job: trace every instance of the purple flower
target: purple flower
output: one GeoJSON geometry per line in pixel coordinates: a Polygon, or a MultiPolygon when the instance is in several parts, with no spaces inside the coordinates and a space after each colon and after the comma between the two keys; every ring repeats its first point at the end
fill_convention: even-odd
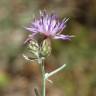
{"type": "Polygon", "coordinates": [[[45,11],[40,11],[40,17],[39,15],[38,19],[36,19],[32,22],[30,26],[25,29],[29,31],[33,34],[29,35],[29,36],[27,40],[26,41],[26,42],[34,38],[36,34],[40,33],[41,34],[42,34],[47,38],[57,39],[70,40],[71,36],[72,37],[74,36],[65,35],[61,34],[61,33],[66,26],[66,22],[69,20],[65,18],[64,20],[60,21],[58,17],[54,14],[53,13],[51,14],[47,14],[47,12],[45,11]]]}

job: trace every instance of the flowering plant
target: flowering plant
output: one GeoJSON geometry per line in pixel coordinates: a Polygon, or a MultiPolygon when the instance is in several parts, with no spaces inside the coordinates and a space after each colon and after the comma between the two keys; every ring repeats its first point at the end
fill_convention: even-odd
{"type": "MultiPolygon", "coordinates": [[[[67,65],[65,64],[63,65],[57,69],[49,73],[46,73],[44,67],[44,61],[48,55],[49,56],[51,53],[51,39],[58,39],[67,40],[71,40],[71,37],[73,37],[73,35],[69,36],[71,35],[65,35],[61,34],[61,33],[66,26],[66,22],[69,20],[65,18],[64,20],[60,21],[58,16],[53,13],[49,14],[44,10],[45,11],[40,11],[40,16],[31,23],[30,26],[26,27],[26,31],[27,29],[30,33],[31,31],[31,33],[26,40],[25,43],[28,43],[28,47],[30,51],[36,58],[32,59],[29,59],[26,55],[22,55],[26,58],[25,59],[33,61],[33,60],[37,61],[38,65],[39,63],[41,67],[42,81],[42,91],[41,96],[46,96],[46,81],[47,79],[49,82],[53,82],[50,80],[49,80],[50,79],[48,78],[64,68],[67,65]],[[40,38],[41,37],[43,36],[43,39],[36,38],[37,36],[38,34],[40,38]]],[[[38,96],[39,96],[39,93],[37,89],[35,89],[35,95],[38,96]]]]}

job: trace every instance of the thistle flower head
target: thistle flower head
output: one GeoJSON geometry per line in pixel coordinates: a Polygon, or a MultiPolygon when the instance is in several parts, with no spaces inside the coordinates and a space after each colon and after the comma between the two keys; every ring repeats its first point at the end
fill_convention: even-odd
{"type": "Polygon", "coordinates": [[[57,16],[54,14],[53,13],[49,14],[45,11],[40,11],[40,16],[32,22],[30,26],[25,29],[29,31],[33,34],[29,35],[29,36],[27,40],[26,41],[26,42],[34,38],[36,34],[40,33],[41,34],[42,34],[47,38],[57,39],[70,40],[71,36],[72,37],[74,36],[65,35],[61,34],[61,33],[66,26],[66,22],[69,20],[67,19],[66,18],[61,21],[59,20],[58,16],[57,16]]]}

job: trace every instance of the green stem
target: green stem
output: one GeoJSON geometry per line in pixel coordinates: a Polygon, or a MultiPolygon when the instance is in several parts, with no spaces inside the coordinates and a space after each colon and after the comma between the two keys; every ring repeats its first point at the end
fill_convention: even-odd
{"type": "Polygon", "coordinates": [[[44,60],[41,61],[43,62],[39,65],[41,65],[41,69],[42,81],[42,91],[41,96],[45,96],[46,89],[46,85],[45,74],[44,64],[44,60]]]}
{"type": "Polygon", "coordinates": [[[65,64],[60,67],[49,73],[46,74],[48,75],[45,75],[46,80],[47,79],[51,76],[55,74],[60,71],[66,67],[66,64],[65,64]]]}

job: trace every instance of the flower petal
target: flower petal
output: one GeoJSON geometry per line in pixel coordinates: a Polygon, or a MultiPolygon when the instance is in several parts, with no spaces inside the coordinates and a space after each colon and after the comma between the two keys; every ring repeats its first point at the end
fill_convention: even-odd
{"type": "Polygon", "coordinates": [[[71,35],[61,35],[63,34],[54,36],[54,39],[58,39],[67,40],[71,40],[71,37],[75,37],[73,35],[69,36],[71,35]]]}
{"type": "Polygon", "coordinates": [[[26,30],[27,30],[34,33],[38,31],[37,30],[33,28],[26,28],[26,30]]]}

